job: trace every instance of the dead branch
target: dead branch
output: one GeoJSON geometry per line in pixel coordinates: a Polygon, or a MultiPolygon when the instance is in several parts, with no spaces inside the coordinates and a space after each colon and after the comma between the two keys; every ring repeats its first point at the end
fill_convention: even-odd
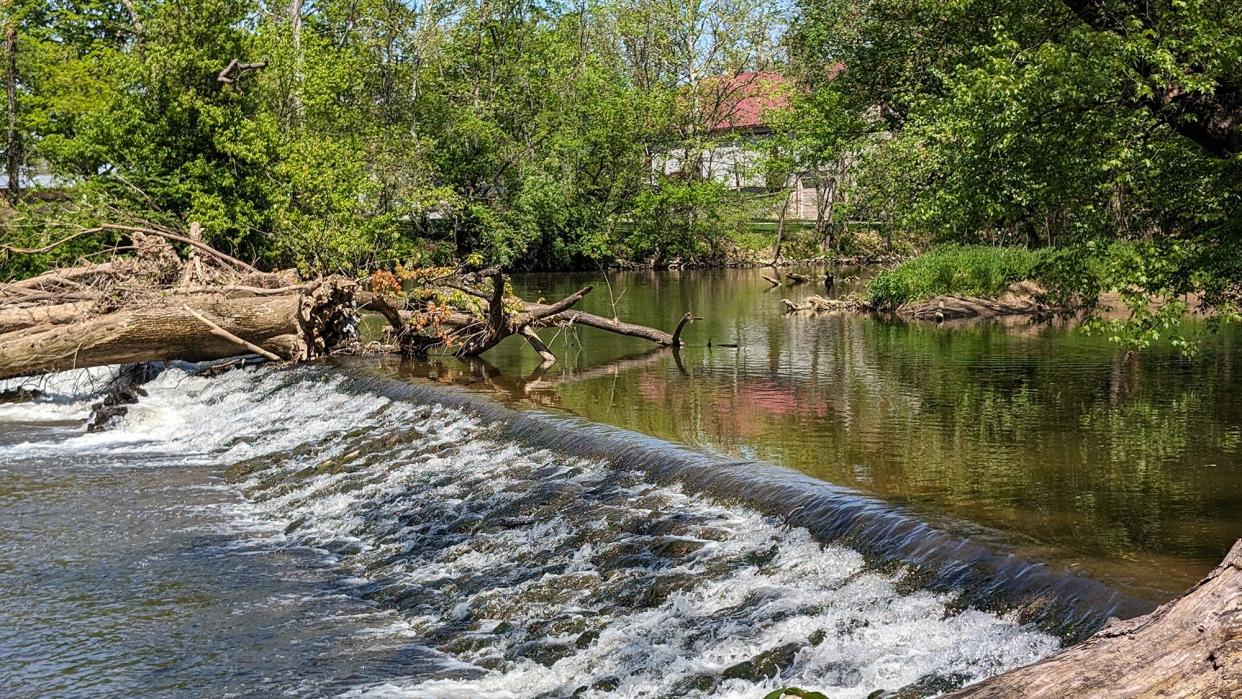
{"type": "Polygon", "coordinates": [[[267,62],[263,61],[251,63],[241,63],[238,58],[233,58],[225,68],[221,70],[217,76],[218,83],[230,84],[234,83],[244,75],[245,73],[262,69],[267,66],[267,62]]]}
{"type": "Polygon", "coordinates": [[[525,304],[526,312],[520,319],[520,324],[524,325],[535,322],[568,310],[591,291],[593,287],[587,286],[556,303],[547,305],[525,304]]]}
{"type": "Polygon", "coordinates": [[[61,245],[81,237],[106,231],[137,233],[155,236],[189,245],[211,256],[232,266],[248,272],[259,272],[256,268],[238,259],[221,252],[203,242],[168,231],[152,227],[144,227],[115,224],[104,224],[97,227],[84,229],[39,248],[20,248],[8,245],[0,245],[0,249],[16,254],[39,254],[49,252],[61,245]]]}
{"type": "Polygon", "coordinates": [[[527,341],[534,350],[538,353],[545,363],[549,365],[556,362],[557,358],[541,340],[535,330],[528,325],[521,327],[520,333],[527,341]]]}
{"type": "MultiPolygon", "coordinates": [[[[581,325],[611,332],[622,335],[642,338],[663,346],[674,346],[674,339],[672,335],[658,329],[607,318],[581,311],[571,310],[544,317],[540,324],[544,326],[564,323],[572,325],[581,325]]],[[[532,306],[537,304],[527,304],[532,306]]]]}
{"type": "Polygon", "coordinates": [[[282,358],[275,354],[241,338],[229,332],[201,314],[188,306],[184,305],[181,307],[195,318],[208,325],[212,333],[246,349],[253,353],[263,357],[272,361],[280,361],[282,358]]]}
{"type": "Polygon", "coordinates": [[[675,348],[681,347],[682,345],[680,338],[682,331],[687,324],[696,320],[701,320],[702,318],[694,316],[690,311],[683,315],[675,329],[671,337],[670,345],[675,348]]]}

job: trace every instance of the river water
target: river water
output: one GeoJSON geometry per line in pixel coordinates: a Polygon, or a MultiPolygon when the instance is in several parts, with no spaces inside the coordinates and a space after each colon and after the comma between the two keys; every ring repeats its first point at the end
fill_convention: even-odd
{"type": "MultiPolygon", "coordinates": [[[[826,481],[873,493],[926,519],[981,525],[974,535],[1004,542],[1022,555],[1079,570],[1157,604],[1178,594],[1215,566],[1242,532],[1242,368],[1237,351],[1242,335],[1236,326],[1207,337],[1193,361],[1160,344],[1132,358],[1106,338],[1021,319],[962,325],[902,322],[846,315],[788,315],[779,301],[826,293],[819,283],[770,289],[757,269],[610,274],[619,317],[670,329],[687,309],[705,318],[685,331],[692,345],[677,353],[652,351],[645,341],[611,337],[584,327],[567,348],[565,334],[543,333],[563,359],[548,372],[537,372],[538,358],[515,337],[487,356],[487,363],[408,365],[398,371],[496,391],[516,402],[558,410],[729,455],[775,462],[826,481]]],[[[521,276],[514,287],[526,297],[556,299],[588,283],[596,286],[578,307],[613,316],[609,290],[600,274],[521,276]]],[[[868,270],[836,269],[832,297],[860,289],[868,270]]]]}
{"type": "MultiPolygon", "coordinates": [[[[92,391],[108,374],[96,369],[25,382],[46,392],[38,402],[0,406],[0,682],[6,696],[69,696],[756,697],[775,687],[800,684],[839,697],[865,697],[879,689],[926,696],[1033,660],[1097,627],[1109,613],[1134,614],[1160,595],[1159,577],[1191,577],[1216,559],[1211,538],[1238,531],[1236,422],[1224,337],[1193,364],[1157,355],[1135,369],[1106,347],[1060,331],[907,327],[857,320],[784,318],[748,271],[611,278],[622,315],[665,326],[690,307],[704,317],[686,336],[697,344],[676,354],[586,332],[548,338],[565,360],[541,373],[518,343],[499,348],[487,364],[351,362],[289,370],[245,369],[207,378],[169,369],[110,431],[85,432],[92,391]],[[1053,523],[1121,532],[1113,536],[1063,536],[1053,523]],[[1075,466],[1075,493],[1058,492],[1075,466]],[[1161,440],[1150,448],[1130,428],[1161,440]],[[473,390],[426,384],[425,376],[473,390]]],[[[581,279],[532,277],[517,280],[527,295],[552,297],[581,279]]],[[[598,288],[586,308],[611,307],[598,288]]]]}

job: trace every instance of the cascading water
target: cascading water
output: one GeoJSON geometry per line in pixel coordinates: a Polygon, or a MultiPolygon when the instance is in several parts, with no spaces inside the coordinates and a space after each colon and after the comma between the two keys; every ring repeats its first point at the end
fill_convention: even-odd
{"type": "MultiPolygon", "coordinates": [[[[210,380],[170,369],[146,387],[147,394],[111,431],[89,434],[80,430],[87,411],[64,378],[44,386],[48,399],[0,409],[0,473],[51,492],[67,479],[116,478],[79,489],[80,501],[116,491],[119,504],[64,538],[83,549],[60,567],[97,560],[104,542],[128,540],[121,507],[142,508],[152,531],[166,515],[177,536],[116,552],[121,557],[145,551],[163,578],[126,594],[183,585],[188,601],[160,601],[176,619],[157,650],[136,641],[149,621],[139,610],[108,622],[117,652],[98,650],[95,661],[68,673],[95,693],[326,694],[433,697],[692,696],[758,697],[771,688],[798,684],[836,697],[865,697],[880,689],[931,694],[1038,659],[1057,648],[1057,639],[1012,615],[981,611],[956,592],[924,590],[902,572],[867,565],[862,554],[748,504],[744,493],[711,495],[628,462],[533,439],[530,427],[446,401],[396,400],[332,369],[234,371],[210,380]],[[174,480],[133,501],[124,496],[167,478],[174,480]],[[92,533],[94,520],[118,529],[92,533]]],[[[30,536],[4,546],[10,563],[0,570],[0,587],[19,591],[0,641],[27,664],[8,683],[22,693],[73,693],[29,664],[42,647],[55,647],[52,658],[72,657],[75,633],[93,639],[89,623],[56,630],[56,612],[43,617],[22,562],[56,554],[30,536]]],[[[36,506],[16,490],[0,494],[4,515],[36,506]]],[[[117,579],[138,575],[126,567],[117,579]]]]}

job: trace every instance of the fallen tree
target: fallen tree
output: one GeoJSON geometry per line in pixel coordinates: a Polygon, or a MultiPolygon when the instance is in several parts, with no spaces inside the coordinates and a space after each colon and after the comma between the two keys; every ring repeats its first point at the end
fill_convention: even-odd
{"type": "Polygon", "coordinates": [[[364,350],[358,343],[358,311],[369,310],[383,315],[390,327],[391,342],[365,348],[415,357],[442,350],[463,357],[479,356],[512,335],[520,335],[549,365],[557,359],[536,332],[548,326],[583,326],[640,338],[663,346],[680,347],[683,328],[695,318],[687,312],[672,333],[572,309],[592,289],[588,286],[554,303],[529,303],[512,294],[499,267],[476,272],[428,270],[406,287],[388,272],[379,272],[363,282],[340,276],[303,280],[293,269],[267,273],[204,244],[194,224],[186,234],[151,225],[112,225],[82,230],[40,248],[24,249],[0,246],[6,254],[42,253],[77,237],[105,231],[127,234],[135,254],[56,270],[0,285],[0,379],[103,365],[175,360],[196,362],[252,354],[271,361],[304,361],[325,355],[364,350]]]}
{"type": "Polygon", "coordinates": [[[964,699],[1015,697],[1242,697],[1242,540],[1238,541],[1216,569],[1177,599],[1142,617],[1112,622],[1092,637],[1032,665],[1025,666],[970,686],[948,696],[964,699]]]}

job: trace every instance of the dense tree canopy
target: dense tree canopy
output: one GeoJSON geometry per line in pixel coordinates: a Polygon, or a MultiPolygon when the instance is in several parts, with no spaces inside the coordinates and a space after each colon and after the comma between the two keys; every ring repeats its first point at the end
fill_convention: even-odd
{"type": "Polygon", "coordinates": [[[1056,246],[1062,253],[1050,255],[1044,277],[1073,290],[1116,289],[1133,294],[1135,304],[1150,295],[1171,299],[1196,290],[1216,306],[1237,301],[1242,287],[1242,160],[1236,155],[1242,134],[1237,97],[1242,73],[1242,16],[1232,0],[1199,0],[1141,3],[1118,0],[1067,0],[1062,4],[1021,0],[803,0],[791,40],[796,68],[812,88],[835,93],[858,114],[866,115],[869,133],[852,142],[860,157],[850,204],[854,216],[883,221],[893,236],[916,241],[1056,246]],[[833,81],[825,69],[839,62],[848,69],[833,81]]]}
{"type": "Polygon", "coordinates": [[[567,5],[516,0],[449,2],[417,0],[321,0],[278,5],[249,0],[17,0],[5,20],[17,30],[17,123],[23,171],[49,174],[72,192],[72,201],[23,207],[6,229],[11,237],[46,238],[43,213],[81,225],[119,214],[200,222],[210,242],[250,259],[323,271],[434,262],[473,253],[516,266],[581,264],[620,256],[658,262],[712,252],[738,216],[717,215],[743,206],[734,193],[700,176],[653,172],[652,154],[675,146],[700,151],[711,147],[710,116],[689,87],[712,75],[730,75],[769,64],[778,53],[777,19],[765,4],[751,0],[620,0],[567,5]]]}

